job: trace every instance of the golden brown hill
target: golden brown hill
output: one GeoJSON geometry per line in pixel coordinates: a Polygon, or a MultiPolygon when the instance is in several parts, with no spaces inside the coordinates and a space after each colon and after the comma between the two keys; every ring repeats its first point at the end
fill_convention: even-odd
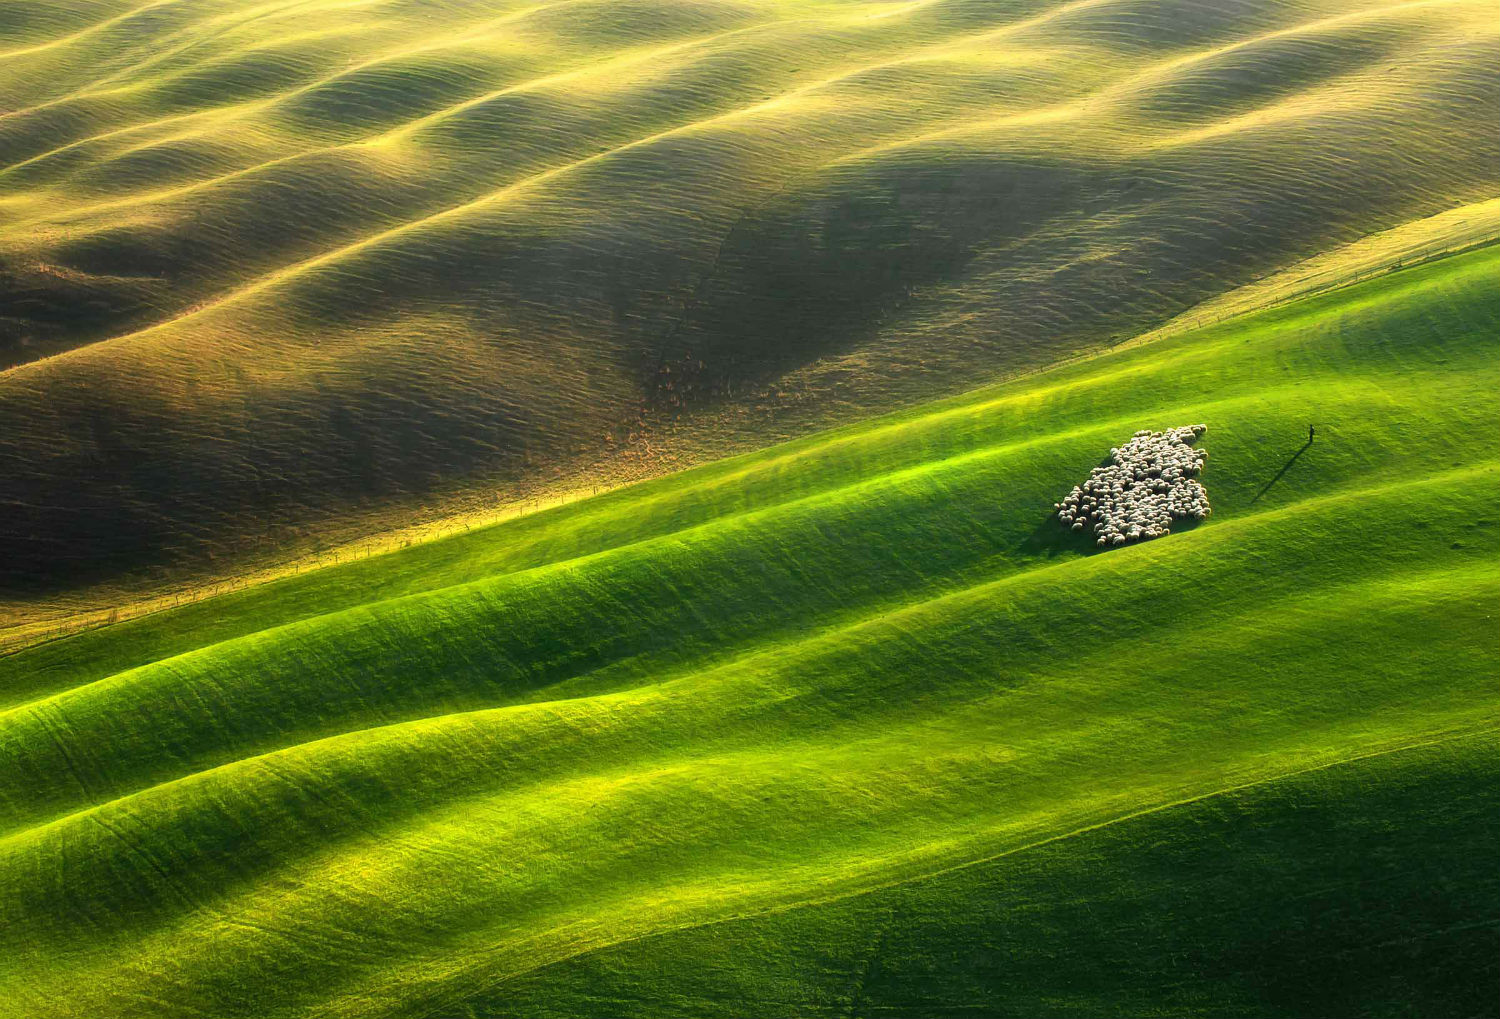
{"type": "Polygon", "coordinates": [[[226,561],[437,507],[653,470],[976,384],[1147,331],[1200,302],[1367,234],[1495,196],[1500,185],[1500,24],[1490,0],[1223,2],[1188,0],[801,2],[394,0],[375,2],[100,2],[33,4],[0,20],[0,358],[0,533],[0,591],[11,599],[226,561]]]}

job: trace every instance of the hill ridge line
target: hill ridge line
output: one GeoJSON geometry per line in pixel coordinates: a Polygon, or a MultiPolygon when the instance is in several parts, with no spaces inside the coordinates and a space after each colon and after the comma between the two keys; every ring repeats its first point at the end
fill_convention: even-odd
{"type": "MultiPolygon", "coordinates": [[[[1409,9],[1436,6],[1467,6],[1472,0],[1399,0],[1388,5],[1359,9],[1298,23],[1155,62],[1134,73],[1106,83],[1094,92],[1057,104],[1032,108],[1022,116],[1004,115],[979,122],[946,126],[914,136],[872,146],[835,158],[829,165],[852,163],[909,147],[975,132],[989,131],[1012,120],[1028,123],[1065,118],[1071,114],[1088,113],[1094,107],[1105,106],[1135,91],[1145,82],[1170,79],[1172,73],[1206,61],[1269,41],[1315,34],[1325,29],[1393,16],[1409,9]]],[[[1247,114],[1234,114],[1212,124],[1231,123],[1247,114]]],[[[1250,113],[1259,113],[1270,106],[1257,106],[1250,113]]],[[[1364,72],[1357,70],[1350,75],[1356,77],[1364,72]]]]}
{"type": "MultiPolygon", "coordinates": [[[[379,724],[356,727],[274,747],[131,790],[121,795],[0,834],[0,848],[32,838],[52,827],[77,820],[120,803],[167,788],[260,764],[313,747],[462,718],[545,712],[572,701],[606,701],[638,698],[645,692],[669,687],[689,679],[730,671],[767,656],[781,658],[798,649],[810,649],[822,644],[836,646],[848,635],[880,626],[900,626],[901,618],[928,610],[944,602],[976,597],[987,589],[1037,579],[1037,574],[1085,563],[1087,559],[1075,559],[982,582],[931,598],[873,611],[851,622],[833,624],[796,641],[773,648],[750,648],[737,655],[696,668],[690,663],[668,671],[651,683],[579,696],[558,697],[429,714],[379,724]]],[[[1469,565],[1400,570],[1333,586],[1334,591],[1375,586],[1401,589],[1420,586],[1436,579],[1458,580],[1482,570],[1469,565]]],[[[44,730],[61,745],[49,721],[43,716],[44,730]]],[[[567,678],[563,682],[587,678],[599,669],[567,678]]],[[[1280,611],[1269,607],[1256,615],[1263,616],[1280,611]]],[[[87,791],[87,783],[74,771],[80,786],[87,791]]],[[[1181,626],[1191,629],[1192,623],[1183,619],[1181,626]]],[[[2,722],[9,711],[0,714],[2,722]]]]}
{"type": "MultiPolygon", "coordinates": [[[[1484,726],[1440,734],[1433,738],[1298,769],[1180,799],[1158,804],[1006,850],[929,872],[825,897],[777,905],[733,915],[680,924],[598,945],[534,967],[524,968],[482,984],[488,988],[496,987],[514,979],[622,945],[716,925],[763,918],[836,903],[896,888],[937,879],[1121,824],[1267,785],[1272,785],[1305,775],[1471,738],[1500,734],[1500,726],[1484,726]]],[[[418,1014],[429,1017],[439,1014],[448,1004],[440,1003],[418,1014]]],[[[331,1016],[342,1014],[331,1005],[309,1014],[331,1016]]],[[[487,953],[482,951],[470,953],[470,958],[499,953],[496,948],[487,953]]]]}
{"type": "MultiPolygon", "coordinates": [[[[706,472],[700,486],[713,490],[776,467],[834,453],[842,447],[938,422],[948,417],[969,415],[1082,385],[1097,385],[1098,373],[1080,379],[1065,375],[1062,380],[1038,389],[1016,392],[1012,388],[1023,379],[1037,379],[1053,371],[1073,370],[1113,354],[1125,355],[1159,340],[1179,341],[1194,332],[1202,333],[1204,342],[1179,352],[1183,356],[1210,356],[1214,350],[1234,345],[1235,336],[1217,336],[1214,332],[1240,319],[1254,331],[1289,328],[1309,317],[1316,316],[1323,302],[1340,299],[1356,309],[1379,304],[1384,298],[1454,277],[1482,274],[1487,266],[1466,264],[1471,250],[1451,256],[1435,256],[1417,265],[1306,296],[1316,306],[1300,310],[1301,300],[1237,313],[1222,321],[1207,323],[1187,331],[1156,336],[1147,343],[1118,346],[1069,359],[1056,365],[913,408],[896,411],[780,444],[695,466],[657,478],[650,478],[597,495],[601,506],[627,499],[643,512],[673,497],[668,490],[637,495],[635,491],[693,471],[706,472]],[[1369,287],[1373,293],[1366,297],[1348,297],[1344,292],[1369,287]],[[1434,268],[1448,262],[1442,272],[1434,268]]],[[[1082,425],[1067,431],[1011,441],[996,442],[937,460],[922,461],[884,473],[718,517],[634,542],[626,542],[557,562],[572,562],[749,516],[792,506],[854,488],[972,456],[981,456],[1013,448],[1019,449],[1063,435],[1072,435],[1088,429],[1082,425]]],[[[587,498],[476,524],[475,534],[497,527],[514,525],[519,518],[533,518],[549,512],[576,513],[587,498]]],[[[481,577],[360,603],[365,606],[528,571],[504,568],[481,577]]],[[[206,647],[359,607],[347,606],[327,612],[314,613],[200,646],[206,647]]],[[[22,655],[99,628],[94,626],[56,639],[12,648],[0,657],[22,655]]],[[[1118,381],[1125,373],[1143,371],[1142,365],[1126,363],[1102,377],[1118,381]]],[[[265,590],[268,585],[295,579],[291,574],[269,578],[243,590],[265,590]]],[[[133,620],[176,610],[168,605],[129,617],[133,620]]],[[[1134,412],[1114,420],[1123,426],[1139,424],[1140,415],[1134,412]]],[[[1213,406],[1224,407],[1253,397],[1247,395],[1214,402],[1213,406]]],[[[437,544],[460,536],[447,533],[422,544],[437,544]]],[[[403,552],[402,548],[383,549],[377,558],[403,552]]],[[[11,704],[14,709],[42,698],[11,704]]],[[[542,569],[555,563],[542,563],[527,569],[542,569]]]]}
{"type": "MultiPolygon", "coordinates": [[[[460,110],[488,101],[646,61],[755,29],[795,23],[790,21],[768,21],[656,47],[643,46],[603,61],[582,61],[568,70],[550,72],[447,106],[393,128],[353,141],[310,148],[192,183],[75,207],[70,214],[81,215],[168,199],[206,189],[286,162],[345,150],[376,149],[392,138],[428,121],[437,121],[460,110]]],[[[86,137],[0,169],[0,177],[30,164],[94,141],[182,119],[200,117],[232,120],[247,114],[274,108],[282,102],[309,93],[391,59],[409,55],[404,51],[343,69],[270,98],[223,108],[214,108],[173,115],[86,137]]],[[[566,0],[561,4],[540,5],[535,11],[584,1],[566,0]]],[[[161,143],[158,138],[126,153],[161,143]]]]}
{"type": "MultiPolygon", "coordinates": [[[[553,166],[460,203],[414,218],[303,260],[282,266],[240,287],[234,289],[152,325],[43,358],[13,366],[8,372],[17,372],[30,366],[53,362],[84,350],[139,338],[274,288],[279,283],[299,278],[303,274],[412,231],[500,202],[572,171],[644,145],[771,106],[832,82],[902,61],[881,61],[842,71],[830,77],[748,105],[652,133],[576,160],[553,166]]],[[[1049,12],[1048,18],[1082,7],[1106,5],[1114,0],[1073,0],[1049,12]]],[[[977,41],[1000,30],[987,30],[977,34],[977,41]]],[[[1029,23],[1018,23],[1005,29],[1029,27],[1029,23]]],[[[1411,0],[1411,2],[1451,2],[1447,0],[1411,0]]]]}
{"type": "MultiPolygon", "coordinates": [[[[311,272],[410,232],[502,202],[578,169],[658,141],[774,107],[853,76],[914,61],[917,55],[985,42],[1004,35],[1036,27],[1075,10],[1108,5],[1114,0],[1071,0],[1034,17],[918,48],[894,58],[860,65],[750,104],[657,131],[572,161],[552,166],[454,205],[412,218],[310,257],[274,269],[253,280],[145,327],[11,367],[10,373],[106,345],[143,338],[224,306],[231,306],[311,272]]],[[[1409,8],[1442,5],[1465,5],[1470,0],[1401,0],[1395,4],[1323,18],[1209,49],[1198,60],[1267,38],[1296,34],[1308,27],[1359,20],[1409,8]]],[[[1011,120],[1021,123],[1066,116],[1070,110],[1081,109],[1130,83],[1158,72],[1155,64],[1143,71],[1076,99],[1001,115],[983,127],[1011,120]]],[[[385,138],[407,132],[417,125],[494,97],[481,96],[452,105],[369,139],[316,149],[266,162],[273,165],[289,159],[343,149],[378,148],[385,138]]],[[[785,19],[749,25],[647,52],[640,60],[736,35],[796,23],[799,19],[785,19]]],[[[103,209],[153,199],[146,194],[102,204],[103,209]]],[[[1160,62],[1166,71],[1180,63],[1191,66],[1193,54],[1160,62]]],[[[165,192],[167,197],[214,183],[206,181],[165,192]]],[[[864,151],[830,159],[829,166],[860,158],[864,151]]],[[[551,76],[564,79],[599,68],[584,68],[551,76]]],[[[497,96],[526,90],[528,83],[499,90],[497,96]]],[[[920,138],[887,143],[894,147],[920,143],[920,138]]],[[[257,169],[250,167],[224,176],[229,180],[257,169]]],[[[886,148],[880,144],[867,152],[886,148]]],[[[273,106],[280,98],[265,101],[273,106]]],[[[951,130],[965,130],[963,124],[951,130]]]]}
{"type": "MultiPolygon", "coordinates": [[[[167,41],[187,34],[196,36],[194,28],[208,28],[220,22],[230,22],[177,45],[146,56],[142,63],[135,63],[97,79],[67,94],[34,106],[0,114],[0,122],[11,115],[23,115],[79,98],[98,98],[117,94],[129,88],[94,90],[136,70],[174,57],[214,40],[227,32],[241,28],[270,15],[287,12],[314,0],[283,0],[279,3],[273,1],[248,10],[236,13],[223,13],[186,25],[167,35],[162,41],[167,41]]],[[[124,21],[144,11],[170,5],[178,0],[167,0],[163,3],[153,3],[123,16],[124,21]]],[[[0,59],[20,54],[12,52],[0,53],[0,59]]],[[[39,50],[51,47],[43,45],[39,50]]]]}
{"type": "MultiPolygon", "coordinates": [[[[284,630],[323,624],[340,617],[392,605],[452,594],[467,588],[499,584],[509,580],[563,570],[657,542],[668,542],[799,506],[837,498],[840,494],[888,482],[893,478],[928,473],[950,462],[993,455],[1000,449],[1022,448],[1051,440],[1055,436],[1044,436],[1029,440],[971,451],[941,460],[927,462],[846,485],[759,508],[708,520],[690,527],[592,552],[584,555],[514,571],[504,571],[457,583],[360,603],[325,613],[318,613],[238,635],[138,665],[32,700],[24,701],[0,710],[0,722],[17,712],[63,698],[136,672],[284,630]]],[[[1280,507],[1254,511],[1215,523],[1215,531],[1242,521],[1263,520],[1299,510],[1403,488],[1415,487],[1493,471],[1498,462],[1483,462],[1423,476],[1322,495],[1280,507]]],[[[1001,583],[1008,579],[1091,559],[1098,553],[1061,563],[1050,563],[980,583],[1001,583]]]]}
{"type": "Polygon", "coordinates": [[[104,30],[127,21],[143,13],[163,7],[173,6],[184,2],[184,0],[149,0],[149,2],[86,26],[68,35],[46,40],[24,47],[0,52],[0,60],[27,55],[70,44],[96,32],[104,30]]]}

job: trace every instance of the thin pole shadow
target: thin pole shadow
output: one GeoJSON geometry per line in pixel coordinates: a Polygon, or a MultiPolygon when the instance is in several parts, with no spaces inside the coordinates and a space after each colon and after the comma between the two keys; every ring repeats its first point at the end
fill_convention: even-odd
{"type": "Polygon", "coordinates": [[[1286,474],[1294,464],[1298,458],[1303,455],[1314,441],[1310,437],[1301,448],[1297,450],[1280,470],[1255,496],[1251,501],[1251,506],[1255,503],[1270,490],[1270,488],[1286,474]]]}

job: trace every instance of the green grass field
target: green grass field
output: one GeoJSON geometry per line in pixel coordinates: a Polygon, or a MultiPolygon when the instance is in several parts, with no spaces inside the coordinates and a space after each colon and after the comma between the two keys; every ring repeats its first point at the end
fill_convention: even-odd
{"type": "Polygon", "coordinates": [[[0,10],[0,595],[0,616],[41,618],[242,571],[382,528],[660,473],[928,401],[1132,338],[1183,312],[1381,231],[1448,214],[1500,195],[1500,23],[1489,0],[124,0],[17,0],[0,10]]]}
{"type": "Polygon", "coordinates": [[[0,657],[0,1014],[39,1016],[1104,1015],[1495,1015],[1500,997],[1500,448],[1500,246],[1484,246],[1357,284],[462,534],[90,630],[0,657]],[[1154,542],[1099,553],[1051,520],[1051,505],[1134,429],[1207,422],[1209,520],[1154,542]]]}

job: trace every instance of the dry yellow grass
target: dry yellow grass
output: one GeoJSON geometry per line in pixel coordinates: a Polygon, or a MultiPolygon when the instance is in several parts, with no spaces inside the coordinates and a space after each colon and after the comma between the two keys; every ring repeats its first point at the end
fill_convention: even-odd
{"type": "Polygon", "coordinates": [[[397,0],[366,3],[41,3],[0,22],[0,355],[15,366],[0,374],[0,595],[16,616],[74,592],[76,605],[192,573],[210,576],[378,526],[656,471],[1024,371],[1144,333],[1195,307],[1365,236],[1493,198],[1500,180],[1500,27],[1491,0],[1205,4],[1183,0],[792,2],[397,0]]]}

